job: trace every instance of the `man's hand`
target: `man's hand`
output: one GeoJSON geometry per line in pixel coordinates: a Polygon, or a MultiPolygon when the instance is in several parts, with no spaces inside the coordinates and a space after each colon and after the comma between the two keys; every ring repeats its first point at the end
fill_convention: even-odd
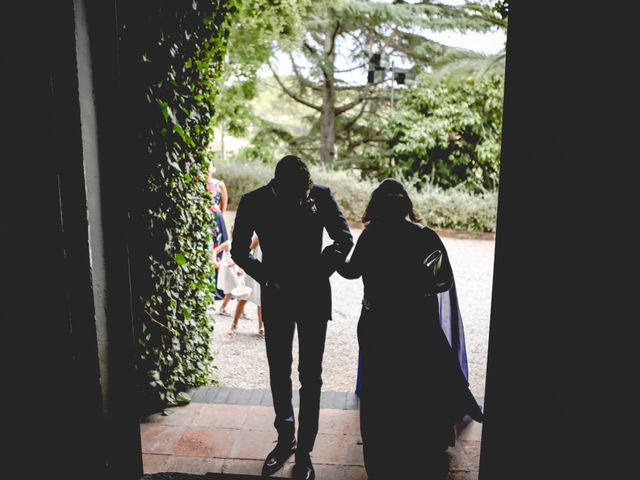
{"type": "Polygon", "coordinates": [[[267,280],[264,285],[266,287],[264,288],[269,288],[274,290],[277,291],[281,290],[281,286],[277,281],[273,280],[267,280]]]}

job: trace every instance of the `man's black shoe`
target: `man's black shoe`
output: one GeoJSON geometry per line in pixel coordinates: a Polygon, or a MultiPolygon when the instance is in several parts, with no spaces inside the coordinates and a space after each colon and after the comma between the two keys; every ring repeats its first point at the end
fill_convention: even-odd
{"type": "Polygon", "coordinates": [[[296,454],[295,464],[292,471],[292,478],[295,480],[315,480],[315,473],[310,457],[308,453],[303,453],[299,454],[296,454]]]}
{"type": "Polygon", "coordinates": [[[279,441],[276,446],[268,455],[263,465],[262,472],[263,476],[272,474],[280,469],[286,461],[296,450],[296,439],[285,442],[279,441]]]}

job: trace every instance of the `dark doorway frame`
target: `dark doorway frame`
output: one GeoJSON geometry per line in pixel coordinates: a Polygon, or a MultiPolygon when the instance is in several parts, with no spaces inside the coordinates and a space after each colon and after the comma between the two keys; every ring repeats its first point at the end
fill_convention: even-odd
{"type": "MultiPolygon", "coordinates": [[[[57,374],[40,380],[51,391],[67,389],[72,402],[50,395],[48,407],[58,414],[41,418],[41,436],[53,445],[46,458],[69,479],[138,480],[142,474],[140,443],[133,374],[133,330],[129,210],[134,196],[129,178],[135,175],[135,115],[122,78],[117,27],[124,3],[117,0],[66,0],[41,4],[25,2],[11,19],[31,37],[13,48],[27,58],[37,50],[39,62],[25,63],[25,83],[11,93],[24,96],[23,111],[40,113],[47,125],[40,144],[29,135],[18,137],[28,145],[20,167],[28,180],[16,179],[16,186],[34,191],[34,203],[41,209],[37,225],[21,225],[23,235],[48,239],[36,245],[40,256],[33,258],[33,245],[23,245],[24,259],[15,274],[17,298],[28,304],[28,329],[41,331],[32,361],[52,368],[57,374]],[[36,271],[46,286],[37,303],[22,296],[24,273],[36,271]],[[41,174],[30,178],[29,169],[36,169],[41,174]]],[[[587,218],[576,214],[576,200],[590,197],[592,182],[583,182],[585,158],[594,157],[597,137],[578,152],[560,138],[560,133],[593,132],[593,121],[580,109],[585,97],[575,89],[577,83],[597,88],[599,79],[586,79],[571,46],[560,42],[569,24],[576,39],[591,38],[590,24],[577,22],[576,12],[563,12],[554,6],[553,15],[533,2],[510,2],[502,159],[490,338],[480,476],[482,480],[509,478],[559,478],[578,471],[579,465],[567,461],[582,454],[559,440],[570,427],[574,436],[589,432],[575,419],[591,410],[573,391],[582,379],[576,357],[589,355],[572,340],[576,329],[585,327],[584,318],[593,318],[595,303],[580,307],[580,296],[564,292],[565,301],[550,312],[541,287],[549,283],[549,269],[540,268],[538,252],[543,251],[555,275],[586,285],[580,275],[583,258],[571,250],[572,243],[551,243],[547,232],[572,236],[587,218]],[[525,415],[528,435],[513,442],[513,427],[525,415]],[[553,174],[531,167],[542,160],[554,165],[553,174]],[[539,67],[544,64],[555,70],[554,79],[539,67]]],[[[25,399],[24,406],[35,410],[41,404],[25,399]]],[[[16,341],[17,345],[32,352],[34,344],[16,341]]],[[[16,118],[28,119],[28,114],[18,112],[16,118]]]]}

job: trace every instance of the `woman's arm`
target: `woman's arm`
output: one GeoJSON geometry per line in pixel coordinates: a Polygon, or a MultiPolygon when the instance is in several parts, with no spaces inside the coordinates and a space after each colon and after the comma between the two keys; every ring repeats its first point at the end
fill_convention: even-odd
{"type": "Polygon", "coordinates": [[[367,247],[367,239],[366,228],[359,237],[350,259],[337,268],[338,273],[345,278],[350,279],[357,279],[362,275],[364,263],[364,252],[367,247]]]}
{"type": "Polygon", "coordinates": [[[217,249],[213,248],[210,252],[210,257],[213,264],[215,270],[218,270],[221,266],[221,262],[218,260],[217,255],[217,249]]]}
{"type": "Polygon", "coordinates": [[[219,189],[221,194],[221,199],[220,208],[223,213],[226,211],[228,203],[228,192],[225,184],[223,181],[219,181],[218,186],[219,189]]]}
{"type": "Polygon", "coordinates": [[[322,251],[321,255],[326,271],[327,277],[335,272],[338,266],[344,263],[350,250],[353,246],[353,238],[345,218],[329,188],[325,188],[322,190],[323,211],[324,225],[329,237],[333,240],[332,244],[325,247],[322,251]]]}
{"type": "MultiPolygon", "coordinates": [[[[218,254],[222,251],[229,251],[231,243],[230,240],[226,240],[226,241],[217,246],[211,249],[211,257],[214,263],[214,267],[216,270],[220,268],[222,264],[218,259],[218,254]]],[[[233,264],[233,262],[230,263],[233,264]]]]}
{"type": "Polygon", "coordinates": [[[257,234],[254,232],[250,246],[250,249],[253,250],[258,246],[259,242],[259,240],[257,234]]]}
{"type": "Polygon", "coordinates": [[[227,240],[225,241],[213,249],[216,255],[221,251],[229,251],[231,245],[231,241],[229,240],[227,240]]]}

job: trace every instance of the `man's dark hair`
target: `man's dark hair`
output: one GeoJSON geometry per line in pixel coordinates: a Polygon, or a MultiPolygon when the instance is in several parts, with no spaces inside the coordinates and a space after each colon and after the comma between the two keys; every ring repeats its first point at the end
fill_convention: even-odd
{"type": "Polygon", "coordinates": [[[292,155],[286,155],[277,164],[275,169],[274,188],[277,194],[290,199],[301,200],[307,196],[313,184],[307,165],[299,157],[292,155]]]}
{"type": "Polygon", "coordinates": [[[419,222],[420,218],[413,208],[413,204],[406,190],[402,184],[395,179],[387,178],[381,182],[379,186],[373,191],[369,202],[365,210],[362,220],[365,224],[376,220],[389,221],[401,220],[409,217],[412,222],[419,222]]]}

